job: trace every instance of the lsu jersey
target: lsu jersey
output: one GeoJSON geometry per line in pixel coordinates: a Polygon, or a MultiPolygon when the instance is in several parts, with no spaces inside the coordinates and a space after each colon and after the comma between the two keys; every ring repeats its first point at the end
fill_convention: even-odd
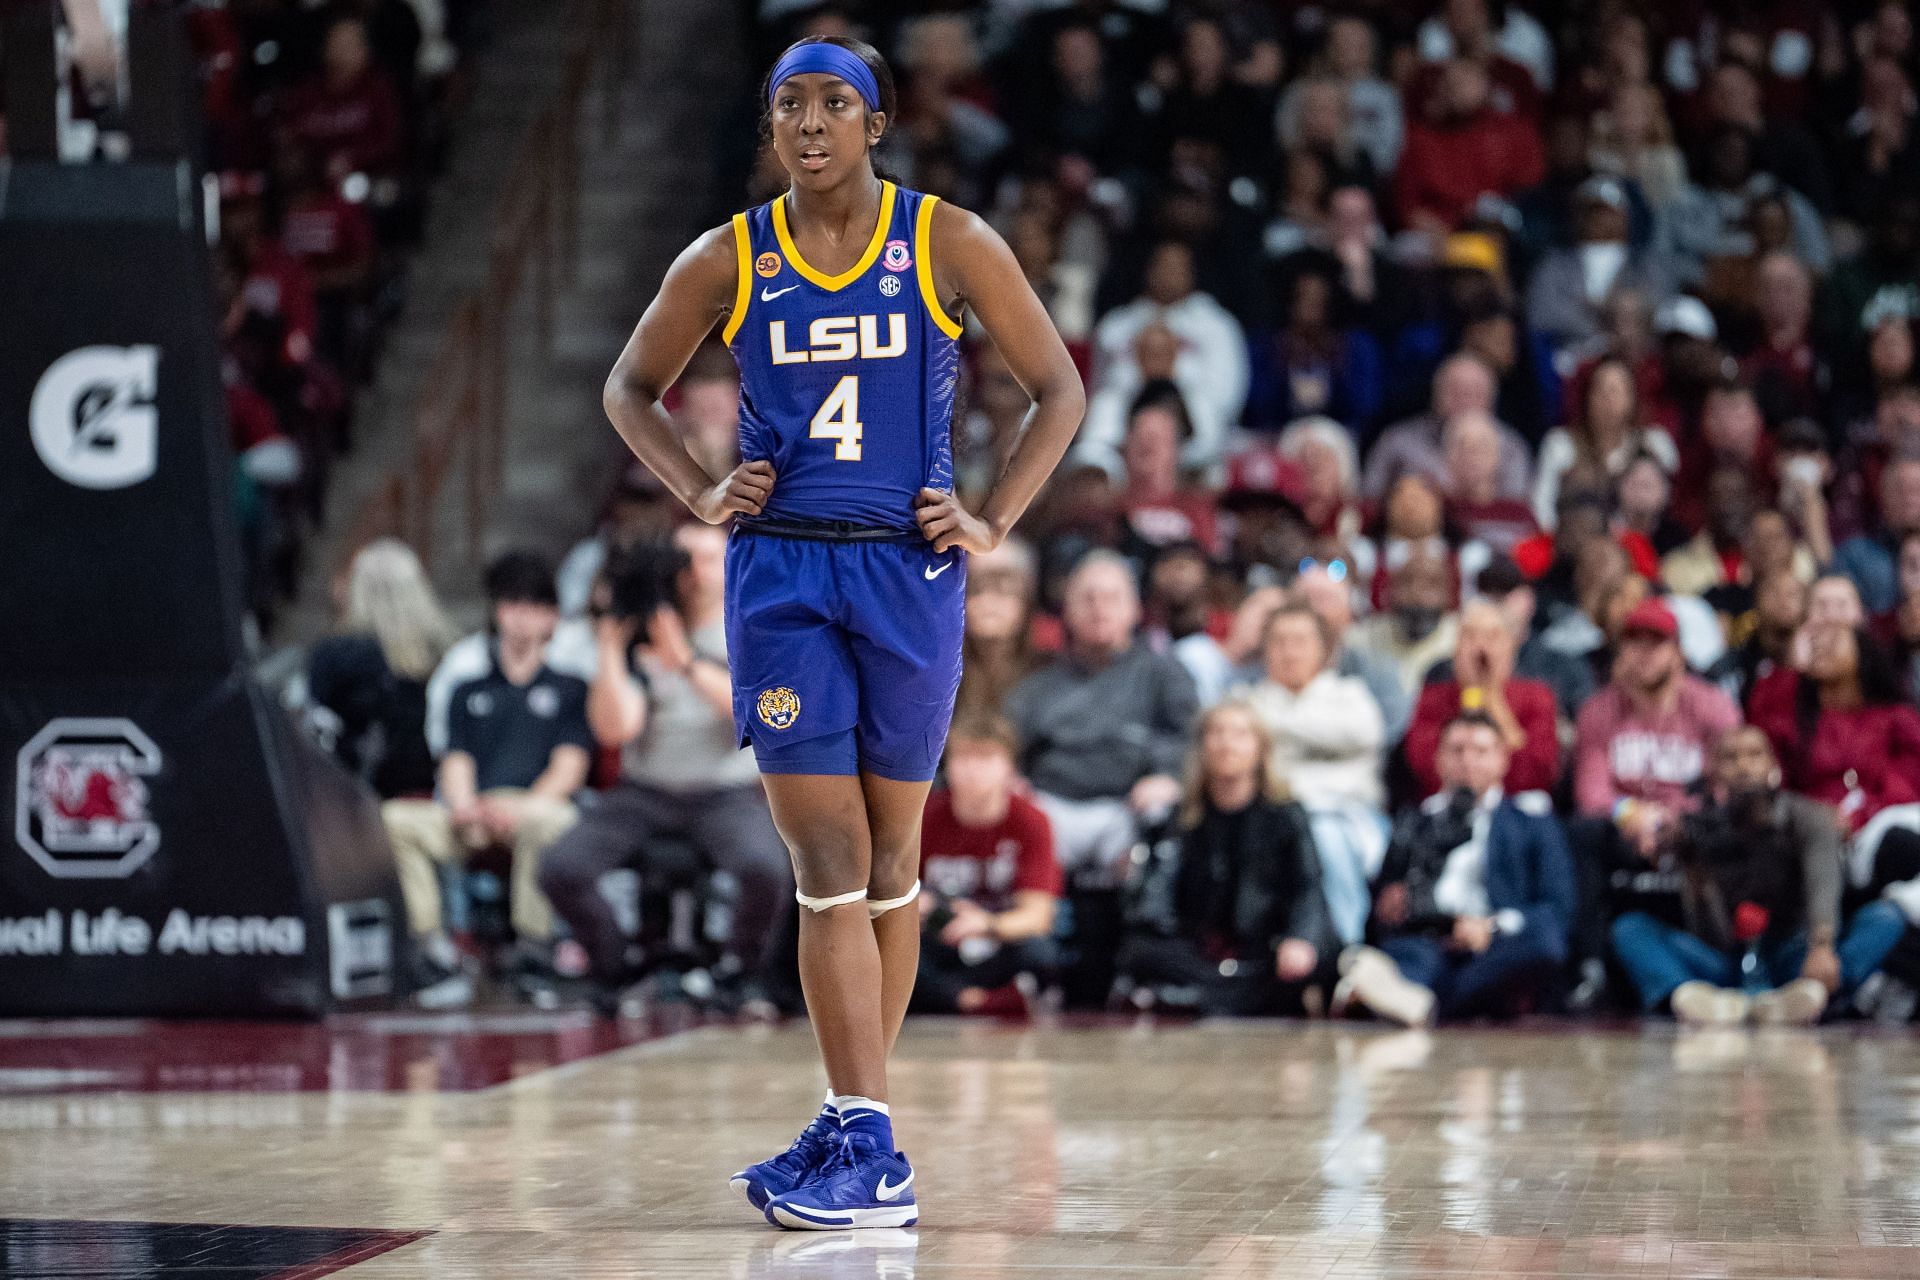
{"type": "Polygon", "coordinates": [[[877,223],[857,263],[839,275],[828,275],[805,261],[789,233],[786,195],[732,218],[739,266],[735,302],[723,332],[741,374],[739,437],[741,461],[768,460],[777,478],[761,520],[837,523],[915,531],[914,500],[920,488],[952,488],[951,426],[959,364],[960,323],[944,311],[934,286],[930,226],[937,199],[884,182],[877,223]]]}

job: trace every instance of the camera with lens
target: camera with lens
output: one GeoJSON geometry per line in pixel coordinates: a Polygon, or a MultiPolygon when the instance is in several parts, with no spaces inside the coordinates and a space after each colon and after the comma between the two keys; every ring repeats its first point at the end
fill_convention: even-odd
{"type": "Polygon", "coordinates": [[[679,576],[689,565],[689,557],[683,549],[666,539],[645,539],[615,553],[604,571],[609,589],[604,615],[634,623],[643,636],[648,622],[662,606],[679,608],[679,576]]]}
{"type": "Polygon", "coordinates": [[[1407,916],[1400,927],[1407,931],[1445,934],[1453,928],[1454,916],[1437,905],[1435,891],[1450,852],[1473,839],[1478,801],[1471,791],[1463,787],[1451,791],[1443,808],[1419,814],[1414,834],[1418,850],[1408,865],[1405,881],[1408,898],[1407,916]]]}
{"type": "Polygon", "coordinates": [[[1772,797],[1765,788],[1735,792],[1720,803],[1710,803],[1682,818],[1671,844],[1673,851],[1683,865],[1700,868],[1749,862],[1761,857],[1780,839],[1772,820],[1772,797]]]}

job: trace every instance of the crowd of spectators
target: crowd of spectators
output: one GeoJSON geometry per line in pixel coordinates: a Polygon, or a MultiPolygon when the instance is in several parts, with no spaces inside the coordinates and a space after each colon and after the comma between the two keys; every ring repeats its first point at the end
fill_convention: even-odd
{"type": "MultiPolygon", "coordinates": [[[[902,98],[877,159],[896,178],[987,216],[1010,245],[1080,364],[1090,390],[1088,420],[1016,537],[969,566],[965,673],[947,775],[929,805],[923,1006],[997,1011],[1057,984],[1070,999],[1224,1012],[1366,1010],[1405,1022],[1615,1005],[1705,1022],[1805,1022],[1855,1009],[1903,1019],[1920,963],[1920,61],[1907,6],[1897,3],[1541,6],[1010,1],[918,14],[911,6],[765,2],[764,62],[802,34],[850,34],[876,42],[893,62],[902,98]]],[[[632,744],[658,732],[720,731],[725,654],[703,644],[689,586],[661,614],[611,624],[592,599],[673,531],[678,513],[654,481],[624,462],[597,534],[574,549],[563,577],[559,637],[593,691],[587,712],[598,749],[624,752],[611,797],[664,788],[639,824],[590,840],[588,817],[539,871],[604,986],[632,975],[585,877],[696,843],[671,783],[636,767],[632,744]]],[[[968,337],[954,472],[965,497],[997,475],[1026,399],[981,335],[968,337]]],[[[736,975],[780,965],[779,928],[753,904],[770,891],[779,848],[765,829],[715,835],[695,856],[761,887],[734,890],[748,923],[722,946],[736,975]]],[[[724,351],[702,353],[670,406],[717,475],[736,396],[724,351]]],[[[740,165],[741,204],[779,190],[764,152],[740,165]]]]}
{"type": "MultiPolygon", "coordinates": [[[[480,37],[487,0],[251,0],[173,6],[172,0],[135,0],[182,10],[196,75],[203,132],[194,158],[218,185],[214,267],[221,376],[235,465],[231,482],[246,563],[249,610],[264,631],[297,584],[305,541],[325,519],[330,464],[352,444],[355,399],[371,373],[385,327],[402,302],[408,254],[419,244],[426,194],[442,154],[447,119],[461,92],[461,57],[480,37]]],[[[6,152],[4,115],[0,115],[0,156],[6,152]]]]}

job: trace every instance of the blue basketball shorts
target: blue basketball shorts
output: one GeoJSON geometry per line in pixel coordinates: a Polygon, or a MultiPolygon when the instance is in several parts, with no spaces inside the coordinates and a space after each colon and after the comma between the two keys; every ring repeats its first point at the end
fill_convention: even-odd
{"type": "Polygon", "coordinates": [[[965,552],[938,553],[925,541],[828,541],[734,529],[726,552],[725,617],[736,727],[743,745],[752,744],[762,773],[854,775],[863,771],[900,781],[932,780],[941,758],[961,676],[965,601],[965,552]]]}

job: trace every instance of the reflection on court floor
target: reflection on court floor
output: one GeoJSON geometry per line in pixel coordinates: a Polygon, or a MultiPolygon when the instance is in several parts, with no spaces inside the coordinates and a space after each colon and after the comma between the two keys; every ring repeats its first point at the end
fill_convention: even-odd
{"type": "Polygon", "coordinates": [[[1852,1280],[1920,1274],[1920,1129],[1911,1120],[1920,1064],[1914,1041],[1862,1032],[1679,1034],[1667,1029],[1398,1032],[1320,1024],[1077,1023],[1036,1028],[929,1020],[909,1024],[892,1084],[900,1136],[919,1173],[920,1231],[787,1235],[764,1225],[725,1186],[729,1171],[785,1144],[819,1097],[807,1028],[605,1028],[578,1015],[481,1015],[241,1028],[0,1023],[0,1274],[9,1276],[432,1277],[1093,1277],[1817,1277],[1852,1280]],[[385,1068],[366,1065],[383,1040],[385,1068]]]}

